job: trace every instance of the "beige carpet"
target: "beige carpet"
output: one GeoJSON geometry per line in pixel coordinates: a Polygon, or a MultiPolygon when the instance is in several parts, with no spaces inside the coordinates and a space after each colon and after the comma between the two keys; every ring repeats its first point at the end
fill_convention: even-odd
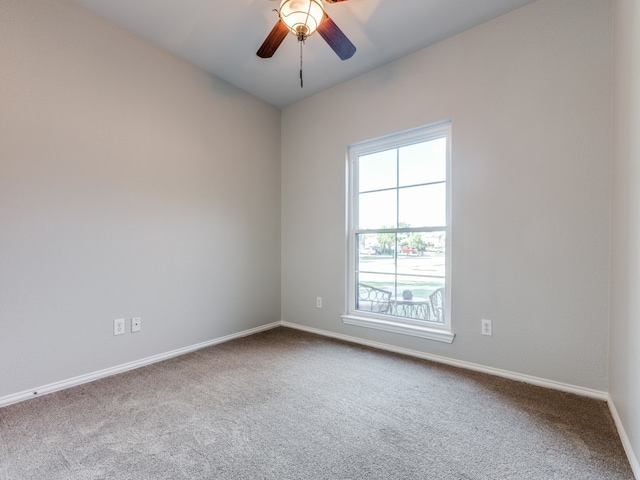
{"type": "Polygon", "coordinates": [[[633,479],[606,403],[340,342],[285,328],[278,328],[137,370],[0,409],[0,478],[4,480],[107,479],[492,479],[633,479]]]}

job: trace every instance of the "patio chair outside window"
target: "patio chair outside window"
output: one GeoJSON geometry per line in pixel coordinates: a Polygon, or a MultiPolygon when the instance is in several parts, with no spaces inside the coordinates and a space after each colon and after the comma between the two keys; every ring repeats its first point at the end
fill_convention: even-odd
{"type": "Polygon", "coordinates": [[[391,292],[361,283],[359,285],[357,309],[367,311],[378,313],[388,313],[390,308],[391,300],[391,292]]]}
{"type": "Polygon", "coordinates": [[[440,323],[445,323],[444,313],[445,293],[445,288],[438,288],[430,294],[429,298],[430,302],[430,313],[433,318],[429,320],[440,323]]]}

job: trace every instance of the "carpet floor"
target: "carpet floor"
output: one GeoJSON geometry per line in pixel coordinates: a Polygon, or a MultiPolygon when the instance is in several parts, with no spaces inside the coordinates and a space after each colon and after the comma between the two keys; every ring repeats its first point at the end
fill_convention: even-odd
{"type": "Polygon", "coordinates": [[[634,479],[605,402],[338,341],[286,328],[279,328],[204,349],[173,359],[0,409],[0,478],[4,480],[111,479],[298,479],[442,479],[446,480],[505,479],[634,479]]]}

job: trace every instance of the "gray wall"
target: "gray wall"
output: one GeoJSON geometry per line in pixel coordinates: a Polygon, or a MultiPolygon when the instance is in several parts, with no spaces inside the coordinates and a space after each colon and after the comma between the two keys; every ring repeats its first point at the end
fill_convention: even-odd
{"type": "Polygon", "coordinates": [[[525,7],[282,110],[282,320],[322,330],[601,391],[607,391],[608,320],[609,309],[612,3],[599,0],[540,0],[525,7]],[[340,317],[345,308],[345,145],[445,119],[453,121],[452,226],[452,321],[456,339],[452,345],[342,324],[340,317]],[[480,319],[493,319],[493,337],[480,336],[480,319]],[[322,310],[315,307],[316,295],[325,298],[322,310]]]}
{"type": "MultiPolygon", "coordinates": [[[[615,85],[613,129],[614,133],[612,235],[611,308],[609,390],[629,440],[629,445],[636,453],[640,451],[640,355],[640,134],[640,0],[616,0],[615,5],[615,62],[614,77],[615,85]]],[[[638,474],[640,469],[637,456],[630,456],[638,474]]]]}
{"type": "Polygon", "coordinates": [[[280,319],[280,111],[68,2],[57,0],[0,0],[0,397],[257,327],[280,319]],[[143,332],[113,337],[113,318],[142,316],[143,332]]]}

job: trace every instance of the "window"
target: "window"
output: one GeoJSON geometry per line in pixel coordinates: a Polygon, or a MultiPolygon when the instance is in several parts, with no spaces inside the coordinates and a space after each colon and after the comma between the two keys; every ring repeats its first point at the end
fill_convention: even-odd
{"type": "Polygon", "coordinates": [[[452,343],[448,285],[450,257],[449,213],[451,128],[448,122],[401,133],[351,146],[348,150],[349,171],[348,298],[347,313],[342,317],[345,323],[412,335],[452,343]]]}

